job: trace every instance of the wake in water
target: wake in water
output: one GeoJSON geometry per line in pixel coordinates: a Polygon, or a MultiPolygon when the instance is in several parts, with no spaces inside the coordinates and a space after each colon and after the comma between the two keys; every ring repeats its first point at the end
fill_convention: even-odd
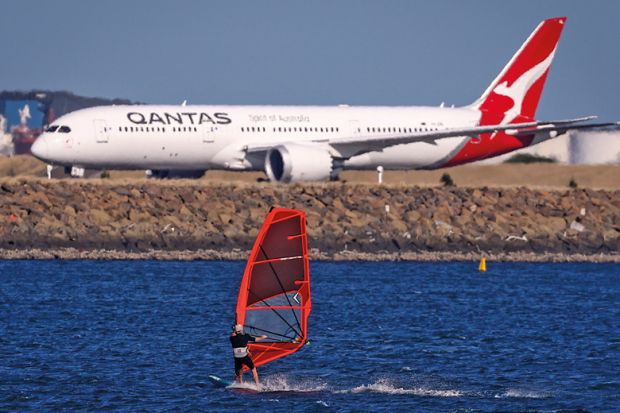
{"type": "Polygon", "coordinates": [[[465,397],[505,399],[515,398],[528,399],[540,399],[554,397],[550,392],[510,388],[499,393],[488,391],[469,391],[447,388],[441,384],[435,385],[416,382],[412,384],[403,384],[389,378],[379,378],[370,383],[348,388],[334,388],[321,379],[311,378],[298,379],[290,377],[283,373],[263,378],[261,385],[257,387],[253,382],[234,383],[227,387],[234,390],[261,393],[321,393],[344,394],[377,393],[391,395],[408,395],[422,397],[438,397],[442,398],[465,397]]]}
{"type": "Polygon", "coordinates": [[[306,393],[329,391],[326,383],[315,379],[294,379],[284,375],[280,374],[262,378],[260,386],[256,386],[253,382],[234,383],[227,387],[230,389],[246,390],[258,392],[283,392],[306,393]]]}
{"type": "Polygon", "coordinates": [[[380,379],[371,384],[358,386],[348,390],[338,391],[341,393],[355,393],[372,392],[388,394],[409,395],[433,397],[459,397],[463,395],[463,392],[458,390],[444,389],[434,389],[426,387],[405,387],[394,384],[390,379],[380,379]]]}
{"type": "Polygon", "coordinates": [[[296,379],[281,374],[264,378],[258,388],[253,382],[235,383],[227,387],[230,389],[245,390],[256,392],[281,392],[304,393],[314,393],[325,392],[337,394],[341,394],[352,393],[350,394],[369,392],[399,395],[410,395],[430,397],[459,397],[464,395],[463,391],[450,389],[435,389],[423,386],[419,386],[407,387],[396,384],[389,379],[383,378],[370,383],[346,389],[339,389],[331,388],[328,384],[321,380],[308,378],[306,379],[296,379]]]}
{"type": "Polygon", "coordinates": [[[261,388],[265,391],[299,392],[303,393],[314,392],[321,392],[327,390],[327,385],[325,382],[315,379],[294,379],[282,374],[266,377],[262,383],[261,381],[261,388]]]}

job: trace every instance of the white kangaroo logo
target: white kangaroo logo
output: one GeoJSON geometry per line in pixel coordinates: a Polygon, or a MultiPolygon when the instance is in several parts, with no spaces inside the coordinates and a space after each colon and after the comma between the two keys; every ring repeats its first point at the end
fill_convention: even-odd
{"type": "Polygon", "coordinates": [[[507,81],[502,82],[493,89],[493,93],[508,97],[513,101],[513,107],[504,113],[504,117],[500,124],[507,124],[513,120],[521,113],[522,109],[523,101],[527,92],[530,88],[548,69],[553,59],[556,50],[555,47],[548,57],[524,73],[509,87],[507,81]]]}

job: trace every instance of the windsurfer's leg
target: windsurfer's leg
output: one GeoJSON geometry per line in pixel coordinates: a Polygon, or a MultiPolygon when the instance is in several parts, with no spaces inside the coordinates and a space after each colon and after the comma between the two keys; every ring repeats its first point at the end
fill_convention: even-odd
{"type": "Polygon", "coordinates": [[[234,380],[240,383],[244,382],[243,381],[242,377],[243,371],[243,366],[241,362],[237,359],[235,359],[235,378],[234,380]]]}
{"type": "Polygon", "coordinates": [[[253,368],[252,371],[254,380],[256,384],[256,385],[260,385],[259,380],[259,378],[258,373],[256,368],[253,368]]]}

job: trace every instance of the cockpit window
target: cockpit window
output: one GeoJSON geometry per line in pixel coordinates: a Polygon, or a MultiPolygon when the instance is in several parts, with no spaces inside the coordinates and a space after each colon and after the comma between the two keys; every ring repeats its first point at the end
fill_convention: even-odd
{"type": "Polygon", "coordinates": [[[56,125],[51,125],[53,126],[49,126],[45,131],[46,132],[51,133],[55,132],[58,128],[60,126],[56,125]]]}
{"type": "Polygon", "coordinates": [[[71,132],[71,129],[67,126],[60,126],[60,129],[59,127],[58,132],[63,133],[67,133],[71,132]]]}

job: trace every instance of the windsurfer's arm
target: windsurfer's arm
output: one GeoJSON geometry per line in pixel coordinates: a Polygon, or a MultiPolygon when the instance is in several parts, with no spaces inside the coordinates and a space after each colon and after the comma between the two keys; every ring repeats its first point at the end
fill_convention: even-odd
{"type": "Polygon", "coordinates": [[[260,336],[254,337],[256,342],[261,341],[268,338],[268,336],[264,335],[260,336]]]}

